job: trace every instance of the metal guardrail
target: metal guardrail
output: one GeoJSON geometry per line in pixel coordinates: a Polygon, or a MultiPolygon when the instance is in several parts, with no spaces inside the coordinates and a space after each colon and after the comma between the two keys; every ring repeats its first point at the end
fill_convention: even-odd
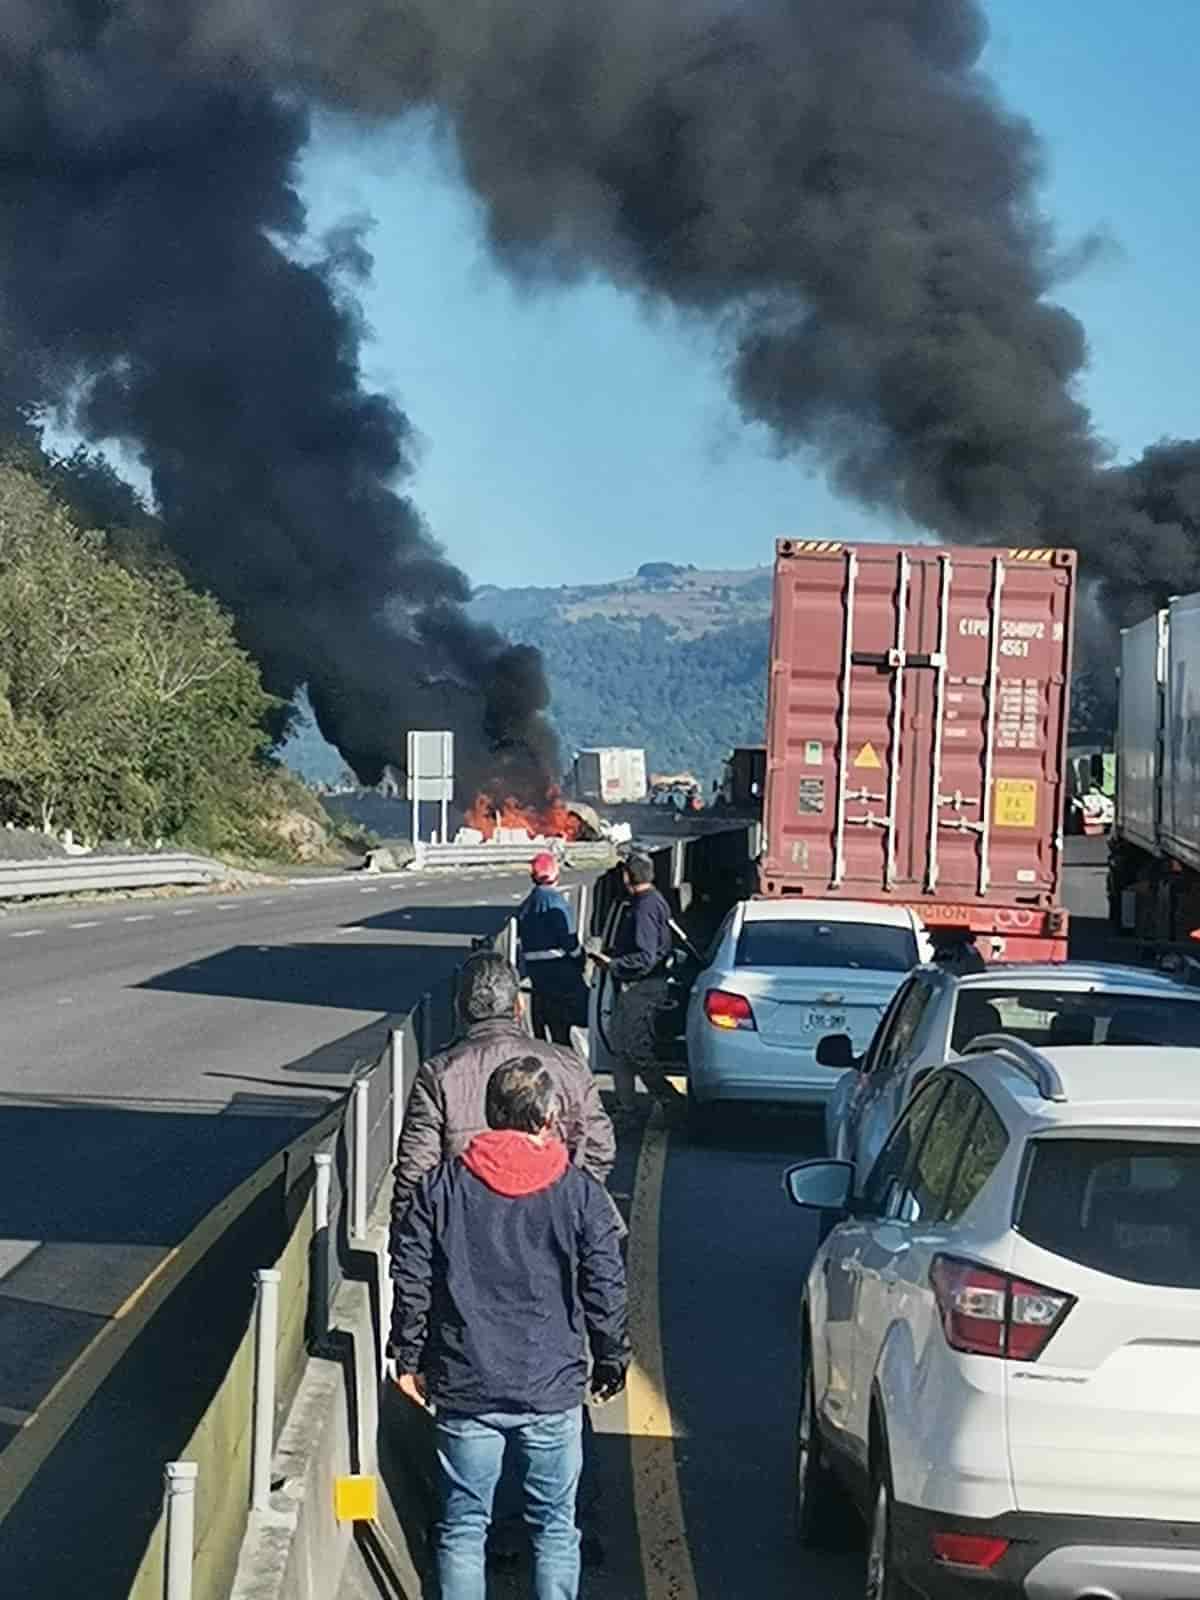
{"type": "Polygon", "coordinates": [[[557,842],[549,846],[545,841],[529,841],[522,843],[441,844],[421,843],[417,845],[413,867],[419,869],[527,866],[537,854],[549,848],[570,866],[582,868],[611,865],[615,855],[615,847],[607,841],[569,843],[564,846],[557,842]]]}
{"type": "Polygon", "coordinates": [[[75,857],[0,863],[0,900],[22,899],[94,891],[194,885],[217,882],[228,876],[228,869],[219,862],[199,855],[171,853],[149,853],[140,855],[75,857]]]}

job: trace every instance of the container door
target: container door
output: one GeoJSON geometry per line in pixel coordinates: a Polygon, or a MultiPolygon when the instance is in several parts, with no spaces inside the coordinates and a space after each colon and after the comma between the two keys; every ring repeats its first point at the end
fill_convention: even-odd
{"type": "Polygon", "coordinates": [[[1071,553],[873,546],[794,548],[780,550],[773,615],[765,892],[819,894],[1049,907],[1055,903],[1059,872],[1061,788],[1073,567],[1071,553]]]}

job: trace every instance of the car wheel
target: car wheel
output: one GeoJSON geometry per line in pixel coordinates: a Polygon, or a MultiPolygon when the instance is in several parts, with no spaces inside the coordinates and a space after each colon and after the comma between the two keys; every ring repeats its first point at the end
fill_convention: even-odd
{"type": "Polygon", "coordinates": [[[690,1138],[697,1143],[708,1143],[716,1137],[721,1114],[719,1101],[702,1101],[689,1093],[687,1105],[687,1125],[690,1138]]]}
{"type": "Polygon", "coordinates": [[[801,1403],[797,1421],[794,1481],[794,1523],[797,1538],[802,1547],[810,1549],[840,1549],[847,1543],[851,1532],[851,1505],[825,1458],[816,1416],[815,1388],[810,1339],[806,1338],[802,1377],[801,1403]]]}
{"type": "Polygon", "coordinates": [[[886,1442],[880,1450],[883,1458],[877,1465],[873,1479],[871,1508],[869,1516],[865,1593],[865,1600],[911,1600],[912,1590],[897,1570],[894,1555],[894,1517],[890,1465],[886,1458],[886,1442]]]}

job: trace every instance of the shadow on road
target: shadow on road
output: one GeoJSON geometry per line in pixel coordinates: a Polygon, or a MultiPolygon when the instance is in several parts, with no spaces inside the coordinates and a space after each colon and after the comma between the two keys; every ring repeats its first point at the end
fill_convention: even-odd
{"type": "Polygon", "coordinates": [[[661,1220],[662,1331],[668,1386],[678,1437],[676,1449],[685,1520],[700,1596],[753,1595],[767,1599],[803,1592],[839,1600],[861,1593],[861,1552],[822,1556],[798,1550],[791,1523],[794,1428],[798,1405],[798,1324],[803,1285],[817,1242],[814,1228],[786,1201],[781,1178],[788,1163],[823,1153],[821,1118],[733,1105],[714,1143],[697,1146],[672,1137],[661,1220]]]}
{"type": "Polygon", "coordinates": [[[426,989],[454,971],[466,954],[465,945],[354,944],[348,940],[345,944],[305,944],[278,946],[234,946],[206,959],[163,972],[137,987],[149,990],[386,1014],[405,1011],[426,989]]]}
{"type": "MultiPolygon", "coordinates": [[[[458,936],[464,940],[497,933],[511,914],[511,904],[494,905],[442,905],[396,906],[383,913],[353,921],[345,926],[380,932],[391,931],[407,934],[434,934],[458,936]]],[[[528,887],[528,879],[520,878],[515,881],[522,890],[528,887]]]]}
{"type": "MultiPolygon", "coordinates": [[[[0,1204],[0,1248],[15,1265],[0,1282],[0,1408],[9,1425],[0,1435],[0,1453],[18,1433],[11,1421],[38,1410],[48,1391],[158,1264],[229,1191],[329,1105],[316,1098],[302,1117],[295,1101],[235,1098],[221,1112],[144,1110],[81,1104],[0,1104],[0,1138],[6,1155],[0,1204]]],[[[35,1600],[87,1595],[90,1600],[125,1600],[161,1505],[162,1464],[180,1454],[216,1391],[248,1324],[253,1270],[276,1259],[304,1184],[286,1194],[279,1178],[227,1232],[172,1294],[75,1420],[0,1526],[0,1593],[35,1600]]]]}

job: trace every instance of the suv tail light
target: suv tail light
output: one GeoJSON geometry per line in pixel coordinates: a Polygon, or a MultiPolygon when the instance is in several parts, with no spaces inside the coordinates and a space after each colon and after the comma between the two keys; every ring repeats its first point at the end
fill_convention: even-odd
{"type": "Polygon", "coordinates": [[[941,1563],[991,1571],[1010,1549],[1010,1541],[1005,1537],[936,1532],[930,1537],[934,1558],[941,1563]]]}
{"type": "Polygon", "coordinates": [[[705,1015],[710,1024],[721,1029],[743,1029],[756,1030],[756,1023],[749,999],[739,994],[715,989],[707,991],[704,1001],[705,1015]]]}
{"type": "Polygon", "coordinates": [[[948,1345],[960,1352],[1026,1362],[1036,1362],[1075,1303],[1075,1297],[997,1271],[972,1262],[948,1256],[936,1256],[931,1267],[931,1282],[948,1345]]]}

